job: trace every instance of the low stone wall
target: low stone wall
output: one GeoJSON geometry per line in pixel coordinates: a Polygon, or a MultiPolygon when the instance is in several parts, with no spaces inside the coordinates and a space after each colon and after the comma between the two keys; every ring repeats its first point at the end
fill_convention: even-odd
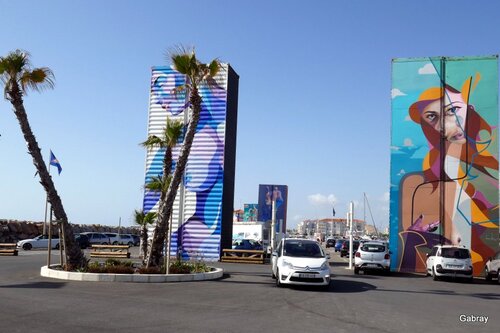
{"type": "MultiPolygon", "coordinates": [[[[32,238],[42,234],[43,230],[43,222],[22,221],[12,220],[4,220],[0,220],[0,243],[10,243],[25,239],[32,238]]],[[[74,233],[87,232],[118,232],[118,227],[111,226],[95,225],[69,224],[72,226],[74,233]]],[[[139,227],[121,227],[120,232],[124,234],[134,234],[139,235],[140,231],[139,227]]],[[[53,225],[52,230],[52,235],[58,235],[58,228],[53,225]]]]}

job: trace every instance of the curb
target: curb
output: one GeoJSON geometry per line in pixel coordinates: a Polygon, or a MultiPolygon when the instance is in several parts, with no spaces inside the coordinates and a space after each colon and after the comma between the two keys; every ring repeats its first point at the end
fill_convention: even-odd
{"type": "MultiPolygon", "coordinates": [[[[71,272],[56,270],[43,266],[40,271],[40,275],[43,277],[58,279],[75,281],[98,282],[122,282],[145,283],[187,282],[194,281],[214,280],[223,277],[223,269],[212,267],[213,271],[205,273],[183,274],[172,274],[168,275],[156,274],[118,274],[96,273],[91,273],[71,272]]],[[[52,267],[58,265],[51,265],[52,267]]]]}

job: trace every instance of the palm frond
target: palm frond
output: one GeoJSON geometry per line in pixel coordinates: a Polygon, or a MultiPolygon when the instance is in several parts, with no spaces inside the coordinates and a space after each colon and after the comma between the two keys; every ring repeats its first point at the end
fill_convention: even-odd
{"type": "Polygon", "coordinates": [[[157,215],[157,213],[153,212],[148,212],[145,216],[143,220],[145,225],[152,224],[153,224],[155,219],[156,219],[157,215]]]}
{"type": "Polygon", "coordinates": [[[164,133],[165,133],[165,140],[167,144],[168,147],[172,148],[176,145],[179,140],[179,139],[183,133],[184,127],[184,123],[179,120],[172,120],[169,118],[167,118],[167,122],[164,133]]]}
{"type": "Polygon", "coordinates": [[[159,137],[154,135],[152,135],[148,137],[146,141],[142,142],[141,145],[146,148],[158,147],[163,148],[166,146],[166,142],[159,137]]]}
{"type": "Polygon", "coordinates": [[[36,91],[41,91],[45,89],[54,88],[54,76],[52,71],[46,67],[41,68],[37,68],[30,71],[26,71],[22,73],[19,81],[23,91],[30,89],[36,91]]]}

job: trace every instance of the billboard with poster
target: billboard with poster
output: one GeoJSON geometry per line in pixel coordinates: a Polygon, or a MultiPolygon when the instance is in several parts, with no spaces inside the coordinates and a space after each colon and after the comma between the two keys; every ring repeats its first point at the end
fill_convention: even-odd
{"type": "Polygon", "coordinates": [[[282,227],[282,232],[286,232],[287,209],[288,187],[287,185],[263,184],[259,184],[259,201],[258,220],[264,222],[271,221],[272,217],[272,201],[275,200],[276,202],[276,232],[279,232],[280,223],[282,227]]]}

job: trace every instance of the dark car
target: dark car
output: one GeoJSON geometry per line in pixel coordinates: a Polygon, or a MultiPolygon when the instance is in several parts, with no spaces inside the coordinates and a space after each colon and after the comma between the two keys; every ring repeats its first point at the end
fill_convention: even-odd
{"type": "Polygon", "coordinates": [[[80,234],[75,234],[75,240],[79,245],[81,249],[85,249],[89,247],[90,247],[90,242],[88,237],[86,236],[88,235],[80,234]]]}
{"type": "Polygon", "coordinates": [[[326,244],[326,248],[334,247],[336,242],[335,239],[327,239],[326,244]]]}
{"type": "Polygon", "coordinates": [[[340,252],[341,248],[343,244],[346,240],[344,239],[340,239],[336,240],[334,247],[335,248],[335,252],[340,252]]]}
{"type": "Polygon", "coordinates": [[[233,243],[233,249],[250,250],[261,250],[263,249],[262,244],[259,243],[259,242],[252,239],[241,239],[239,240],[235,240],[233,243]]]}
{"type": "MultiPolygon", "coordinates": [[[[341,249],[340,250],[340,255],[341,257],[348,256],[349,251],[349,247],[350,243],[349,240],[346,240],[342,245],[341,249]]],[[[353,241],[353,243],[352,254],[354,255],[357,250],[359,246],[359,241],[353,241]]]]}
{"type": "Polygon", "coordinates": [[[134,240],[134,246],[139,246],[140,242],[140,236],[136,235],[132,235],[132,236],[134,240]]]}

